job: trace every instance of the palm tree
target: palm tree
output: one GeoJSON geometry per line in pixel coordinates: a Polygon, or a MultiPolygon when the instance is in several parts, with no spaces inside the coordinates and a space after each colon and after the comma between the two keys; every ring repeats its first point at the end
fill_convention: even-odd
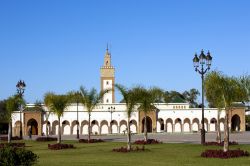
{"type": "Polygon", "coordinates": [[[71,102],[75,102],[77,105],[77,139],[79,139],[79,124],[78,113],[78,109],[79,103],[81,99],[81,95],[80,91],[71,91],[73,92],[69,92],[68,95],[70,99],[71,102]]]}
{"type": "Polygon", "coordinates": [[[182,95],[184,96],[185,100],[187,100],[189,102],[190,106],[190,108],[197,108],[199,104],[198,104],[196,100],[197,100],[197,98],[200,94],[198,90],[193,88],[188,91],[185,91],[182,95]]]}
{"type": "Polygon", "coordinates": [[[216,96],[212,96],[213,100],[216,100],[213,98],[217,98],[215,104],[221,105],[220,106],[220,107],[224,106],[225,108],[225,112],[224,131],[224,148],[223,148],[225,152],[229,150],[229,125],[228,127],[229,119],[229,112],[233,110],[234,106],[234,103],[238,101],[245,101],[247,97],[247,92],[246,90],[240,81],[240,79],[233,77],[229,77],[221,74],[217,72],[213,72],[215,73],[212,73],[213,77],[212,85],[206,88],[207,93],[209,93],[212,91],[211,88],[216,90],[217,93],[216,96]],[[223,101],[217,101],[217,99],[223,101]]]}
{"type": "Polygon", "coordinates": [[[140,106],[139,105],[139,110],[144,112],[144,141],[148,142],[146,141],[148,140],[147,129],[147,114],[151,111],[156,110],[155,102],[158,101],[160,101],[163,96],[164,92],[159,88],[154,87],[154,88],[147,89],[143,87],[139,86],[133,89],[134,92],[137,97],[137,101],[140,106]]]}
{"type": "Polygon", "coordinates": [[[220,85],[222,76],[220,72],[214,71],[207,74],[205,80],[205,92],[206,98],[209,103],[209,105],[217,108],[218,109],[217,118],[217,122],[216,129],[217,133],[216,140],[218,143],[221,143],[221,139],[220,122],[219,122],[221,110],[225,107],[223,99],[223,92],[220,85]]]}
{"type": "Polygon", "coordinates": [[[45,110],[44,113],[45,111],[46,125],[46,137],[48,138],[49,133],[48,130],[48,120],[51,113],[50,109],[49,108],[51,101],[51,100],[54,95],[52,92],[47,92],[44,96],[44,104],[48,109],[47,113],[45,110]]]}
{"type": "Polygon", "coordinates": [[[81,85],[80,89],[80,93],[81,95],[80,102],[86,107],[88,114],[88,142],[90,142],[90,135],[91,131],[90,129],[91,121],[90,123],[91,117],[91,113],[94,108],[100,103],[105,94],[109,92],[111,90],[108,90],[102,91],[98,94],[95,88],[93,88],[89,91],[88,91],[83,87],[81,85]]]}
{"type": "Polygon", "coordinates": [[[47,103],[49,110],[50,108],[50,111],[57,115],[59,124],[58,131],[58,138],[57,143],[61,144],[61,122],[60,120],[62,116],[64,111],[69,105],[69,97],[66,95],[56,95],[52,93],[49,94],[47,99],[49,100],[45,101],[49,103],[47,103]]]}
{"type": "Polygon", "coordinates": [[[17,111],[20,105],[20,104],[24,103],[21,101],[23,101],[18,95],[14,95],[14,96],[9,97],[6,102],[6,112],[5,117],[8,122],[9,129],[8,130],[8,143],[11,143],[12,131],[12,113],[15,111],[17,111]]]}
{"type": "Polygon", "coordinates": [[[136,105],[136,98],[137,96],[132,92],[134,91],[129,90],[125,87],[123,85],[117,84],[115,86],[120,92],[123,97],[123,101],[125,102],[126,106],[127,120],[128,124],[127,129],[127,150],[130,151],[131,149],[131,139],[130,124],[130,120],[132,113],[133,112],[136,105]]]}
{"type": "Polygon", "coordinates": [[[229,150],[229,128],[228,123],[229,119],[229,112],[233,110],[235,102],[244,101],[247,99],[247,93],[246,89],[242,85],[239,79],[234,77],[228,77],[224,76],[221,80],[221,85],[223,93],[223,99],[225,107],[226,115],[225,114],[224,133],[224,150],[225,152],[229,150]]]}

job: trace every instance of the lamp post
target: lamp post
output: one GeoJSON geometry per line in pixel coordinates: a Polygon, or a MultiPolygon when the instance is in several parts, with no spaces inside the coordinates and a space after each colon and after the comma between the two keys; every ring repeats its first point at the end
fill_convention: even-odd
{"type": "Polygon", "coordinates": [[[204,119],[204,76],[207,71],[211,69],[210,68],[212,62],[212,58],[209,51],[208,50],[207,56],[205,55],[203,50],[202,49],[199,58],[196,53],[193,59],[193,64],[196,72],[197,72],[201,75],[202,83],[202,119],[201,124],[202,122],[201,137],[201,144],[205,144],[205,136],[204,119]],[[200,68],[199,70],[199,66],[200,64],[200,68]]]}
{"type": "Polygon", "coordinates": [[[113,106],[109,107],[108,106],[108,110],[109,110],[111,114],[110,127],[111,135],[112,133],[112,113],[115,111],[115,107],[111,107],[113,106]]]}
{"type": "MultiPolygon", "coordinates": [[[[17,82],[16,89],[17,87],[17,93],[21,99],[22,99],[25,89],[26,85],[24,81],[20,80],[17,82]]],[[[22,127],[22,115],[21,114],[22,106],[21,104],[19,109],[20,113],[20,138],[22,139],[23,138],[22,127]]]]}

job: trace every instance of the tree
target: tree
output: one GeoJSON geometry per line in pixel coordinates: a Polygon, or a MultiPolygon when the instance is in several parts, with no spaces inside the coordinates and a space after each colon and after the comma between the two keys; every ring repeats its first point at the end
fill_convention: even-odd
{"type": "Polygon", "coordinates": [[[97,103],[100,103],[105,94],[109,92],[111,90],[108,90],[102,91],[98,94],[95,88],[93,88],[89,91],[85,89],[85,88],[81,86],[80,89],[81,98],[80,101],[85,107],[87,109],[88,115],[88,142],[90,142],[90,129],[91,121],[90,123],[91,117],[91,113],[94,108],[99,104],[97,103]]]}
{"type": "Polygon", "coordinates": [[[174,91],[165,91],[164,94],[164,102],[167,103],[182,103],[186,102],[186,100],[184,96],[180,92],[174,91]]]}
{"type": "Polygon", "coordinates": [[[119,91],[123,97],[123,101],[126,105],[127,120],[128,125],[127,128],[127,150],[131,151],[131,139],[130,124],[130,120],[132,113],[133,112],[136,105],[136,98],[137,96],[132,92],[134,91],[129,90],[125,87],[123,85],[117,84],[115,86],[119,91]]]}
{"type": "Polygon", "coordinates": [[[216,140],[219,144],[221,141],[221,137],[220,124],[219,120],[220,118],[220,114],[223,108],[225,107],[223,99],[223,92],[220,84],[222,80],[222,76],[220,72],[214,71],[207,74],[205,80],[205,92],[206,98],[209,103],[210,106],[214,106],[215,107],[218,109],[217,118],[217,123],[216,127],[217,135],[216,140]]]}
{"type": "MultiPolygon", "coordinates": [[[[46,136],[48,139],[49,134],[48,125],[49,119],[50,113],[51,115],[51,110],[49,109],[51,101],[51,100],[54,95],[52,92],[48,92],[46,93],[45,93],[44,97],[43,101],[44,99],[44,104],[48,109],[48,111],[44,110],[46,122],[46,136]]],[[[42,108],[42,105],[41,106],[42,108]]]]}
{"type": "Polygon", "coordinates": [[[226,115],[225,120],[224,129],[225,127],[224,138],[224,151],[228,151],[229,149],[229,128],[228,123],[229,119],[229,112],[233,110],[234,106],[234,103],[237,102],[245,101],[247,98],[247,94],[246,90],[242,84],[241,84],[239,79],[234,77],[226,77],[226,76],[222,78],[223,100],[224,99],[226,115]]]}
{"type": "Polygon", "coordinates": [[[80,91],[71,91],[73,92],[69,92],[68,95],[70,99],[71,102],[75,102],[77,105],[77,139],[79,139],[79,126],[78,113],[78,109],[79,103],[81,99],[81,95],[80,91]]]}
{"type": "Polygon", "coordinates": [[[19,107],[22,102],[21,98],[19,96],[15,95],[10,97],[9,97],[6,102],[6,112],[5,117],[8,122],[9,127],[8,132],[8,143],[11,143],[12,133],[12,115],[14,111],[17,111],[19,107]]]}
{"type": "Polygon", "coordinates": [[[190,106],[190,108],[197,108],[199,105],[197,101],[197,98],[200,94],[198,90],[193,88],[188,91],[183,92],[183,94],[182,94],[186,100],[187,101],[189,102],[190,106]]]}
{"type": "Polygon", "coordinates": [[[159,88],[154,87],[154,88],[147,89],[143,87],[138,86],[133,89],[133,91],[137,97],[137,101],[140,106],[139,107],[139,111],[142,111],[144,114],[144,141],[146,141],[148,140],[147,129],[147,114],[151,111],[155,111],[156,109],[155,102],[161,100],[162,96],[163,98],[164,91],[159,88]]]}
{"type": "Polygon", "coordinates": [[[229,112],[233,110],[235,101],[236,102],[243,101],[245,101],[247,97],[247,92],[243,85],[242,84],[239,78],[233,77],[229,77],[219,73],[216,73],[216,82],[212,83],[215,86],[210,87],[205,91],[210,92],[211,90],[211,88],[215,88],[216,85],[216,89],[218,92],[216,97],[222,100],[223,101],[223,105],[225,108],[225,112],[224,131],[224,148],[223,148],[225,152],[229,150],[229,125],[228,127],[229,121],[229,112]]]}
{"type": "Polygon", "coordinates": [[[61,143],[61,122],[60,120],[62,116],[64,111],[69,105],[69,97],[66,95],[57,95],[53,93],[49,93],[45,98],[46,99],[45,102],[48,107],[50,111],[57,115],[59,124],[58,129],[58,138],[57,143],[61,143]]]}

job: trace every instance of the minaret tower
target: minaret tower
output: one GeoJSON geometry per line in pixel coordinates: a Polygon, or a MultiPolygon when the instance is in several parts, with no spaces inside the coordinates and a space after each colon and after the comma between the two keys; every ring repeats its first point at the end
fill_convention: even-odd
{"type": "Polygon", "coordinates": [[[105,104],[114,103],[115,101],[114,89],[115,81],[115,69],[112,65],[111,67],[111,56],[109,52],[108,45],[107,47],[104,59],[104,64],[101,68],[101,90],[111,89],[113,90],[104,95],[103,102],[105,104]]]}

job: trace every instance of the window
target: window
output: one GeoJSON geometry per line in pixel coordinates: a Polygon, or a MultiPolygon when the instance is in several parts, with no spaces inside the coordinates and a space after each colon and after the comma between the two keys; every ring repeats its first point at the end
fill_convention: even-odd
{"type": "Polygon", "coordinates": [[[109,103],[109,99],[108,100],[107,98],[106,103],[109,103]]]}
{"type": "Polygon", "coordinates": [[[106,85],[109,85],[109,81],[106,81],[106,85]]]}

